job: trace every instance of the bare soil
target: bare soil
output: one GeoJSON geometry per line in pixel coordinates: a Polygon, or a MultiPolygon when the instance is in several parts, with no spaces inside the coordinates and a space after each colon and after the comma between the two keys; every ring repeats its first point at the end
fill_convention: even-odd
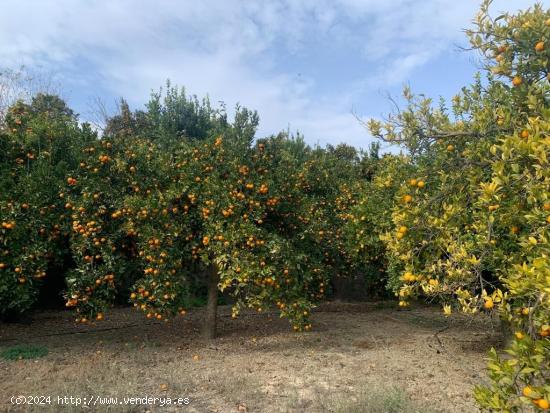
{"type": "Polygon", "coordinates": [[[302,412],[361,411],[360,404],[365,395],[399,389],[422,411],[445,412],[478,412],[472,396],[472,387],[483,382],[487,350],[499,344],[500,335],[493,320],[482,316],[473,319],[457,314],[445,319],[438,307],[419,307],[404,311],[395,310],[395,303],[380,302],[355,304],[333,303],[322,304],[313,314],[313,332],[293,333],[287,321],[279,319],[276,313],[246,313],[236,320],[231,320],[229,307],[220,307],[218,338],[208,342],[201,339],[200,330],[204,312],[198,309],[169,322],[151,321],[129,308],[117,308],[108,313],[105,321],[91,325],[74,325],[72,313],[65,311],[38,312],[30,325],[0,324],[0,350],[23,344],[38,344],[48,348],[50,354],[40,359],[11,361],[0,359],[0,412],[81,412],[302,412]],[[186,407],[160,406],[59,406],[57,396],[89,397],[93,395],[103,397],[189,397],[190,403],[186,407]],[[51,404],[43,406],[15,406],[9,401],[13,395],[40,395],[53,397],[51,404]]]}

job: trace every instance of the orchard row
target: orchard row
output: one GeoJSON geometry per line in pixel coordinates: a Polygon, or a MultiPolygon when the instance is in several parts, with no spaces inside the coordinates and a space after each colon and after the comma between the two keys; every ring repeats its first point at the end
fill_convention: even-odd
{"type": "Polygon", "coordinates": [[[490,1],[484,1],[473,28],[467,32],[472,48],[480,52],[485,71],[453,98],[450,107],[404,90],[404,107],[383,121],[369,121],[370,134],[403,152],[379,156],[377,144],[366,154],[346,145],[309,148],[299,136],[255,137],[258,114],[238,106],[231,122],[225,112],[169,86],[164,94],[154,94],[144,110],[132,112],[123,101],[120,113],[109,120],[101,137],[74,115],[58,97],[38,94],[31,102],[12,105],[0,133],[0,313],[22,312],[30,308],[54,268],[63,268],[66,306],[75,309],[78,323],[102,319],[109,306],[118,299],[130,303],[147,317],[164,321],[187,310],[194,296],[207,296],[207,336],[214,336],[218,291],[232,296],[234,318],[245,308],[277,308],[296,330],[311,330],[310,313],[315,303],[335,293],[341,279],[363,277],[365,289],[378,294],[392,290],[402,308],[417,299],[441,302],[443,312],[483,313],[500,318],[509,340],[506,359],[490,352],[489,384],[474,391],[480,407],[490,411],[519,412],[527,409],[548,410],[550,397],[550,76],[550,12],[540,6],[494,19],[489,14],[490,1]]]}

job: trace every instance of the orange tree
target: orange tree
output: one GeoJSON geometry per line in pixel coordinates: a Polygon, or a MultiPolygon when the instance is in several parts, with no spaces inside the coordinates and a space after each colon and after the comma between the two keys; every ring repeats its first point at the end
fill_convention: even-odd
{"type": "Polygon", "coordinates": [[[407,108],[384,122],[370,121],[371,132],[382,139],[403,145],[409,153],[410,170],[396,192],[392,216],[393,228],[383,235],[393,282],[404,306],[414,296],[435,297],[443,301],[446,314],[456,306],[469,313],[482,311],[495,312],[516,331],[509,349],[510,359],[501,361],[493,351],[489,372],[491,384],[476,390],[476,398],[483,408],[495,411],[520,411],[525,405],[547,410],[550,391],[548,382],[549,360],[549,283],[547,263],[548,249],[548,225],[546,205],[549,194],[548,165],[548,50],[545,43],[550,35],[550,14],[538,6],[514,16],[504,14],[493,20],[488,13],[490,2],[485,1],[476,21],[476,28],[468,32],[473,48],[482,52],[489,74],[486,82],[479,79],[454,98],[451,112],[442,104],[434,108],[430,99],[416,98],[406,89],[407,108]]]}
{"type": "Polygon", "coordinates": [[[379,288],[373,280],[379,280],[378,274],[371,278],[372,268],[366,265],[366,261],[357,260],[347,247],[346,225],[352,216],[351,211],[357,204],[360,196],[364,191],[364,187],[376,167],[377,150],[376,145],[369,155],[360,154],[354,147],[343,144],[333,147],[329,145],[325,148],[316,147],[312,148],[305,144],[301,136],[289,139],[285,134],[265,140],[260,140],[272,155],[274,173],[282,175],[276,179],[284,193],[293,194],[293,204],[284,215],[278,218],[278,227],[292,228],[300,237],[299,247],[311,257],[315,256],[322,264],[323,271],[327,272],[329,283],[323,283],[319,289],[319,298],[327,293],[337,298],[342,297],[346,283],[361,278],[367,287],[373,289],[379,288]]]}
{"type": "MultiPolygon", "coordinates": [[[[184,93],[169,86],[162,104],[160,94],[154,94],[147,106],[149,110],[131,112],[126,102],[121,100],[120,113],[108,119],[103,138],[83,148],[78,171],[66,177],[66,187],[58,196],[65,201],[65,209],[71,213],[71,223],[68,229],[71,233],[71,248],[76,266],[67,276],[67,306],[76,308],[79,322],[87,322],[91,317],[102,319],[106,308],[115,300],[128,301],[130,290],[145,267],[147,256],[138,255],[138,243],[142,241],[141,229],[147,230],[149,220],[163,221],[165,214],[158,215],[159,210],[153,206],[156,198],[164,199],[167,185],[175,183],[177,175],[173,150],[184,141],[202,138],[216,126],[221,127],[226,124],[224,117],[217,114],[206,104],[201,106],[196,99],[188,99],[184,93]],[[193,138],[186,133],[189,125],[201,125],[202,129],[193,138]],[[181,129],[177,130],[168,127],[181,118],[176,124],[181,129]],[[138,211],[128,204],[139,205],[138,211]]],[[[185,290],[178,293],[179,301],[183,300],[185,290]]],[[[178,265],[178,259],[173,256],[172,265],[178,265]]]]}
{"type": "Polygon", "coordinates": [[[290,153],[294,143],[279,137],[259,141],[256,145],[251,145],[250,123],[245,122],[226,129],[224,133],[193,145],[183,144],[176,153],[174,161],[177,174],[171,186],[154,201],[158,211],[165,211],[166,222],[151,218],[141,245],[141,255],[146,258],[148,265],[132,296],[137,306],[147,312],[150,317],[165,318],[165,313],[181,309],[174,281],[183,279],[177,273],[203,272],[208,279],[208,298],[205,334],[209,337],[215,336],[217,290],[228,290],[234,297],[233,316],[237,317],[242,307],[250,307],[260,311],[276,304],[282,316],[289,317],[295,330],[310,329],[309,316],[312,304],[324,296],[327,288],[331,262],[327,259],[326,248],[319,248],[324,236],[322,228],[312,225],[313,204],[320,199],[308,196],[305,175],[299,168],[302,163],[290,153]],[[175,236],[161,228],[175,227],[175,236]]]}
{"type": "MultiPolygon", "coordinates": [[[[72,249],[77,266],[68,277],[67,305],[76,307],[80,321],[103,317],[103,312],[124,285],[131,284],[130,301],[149,317],[164,319],[177,312],[184,313],[187,294],[197,276],[209,287],[205,333],[209,338],[215,335],[216,308],[218,291],[229,291],[234,297],[233,315],[237,317],[243,305],[260,311],[275,303],[283,316],[288,317],[296,330],[312,328],[308,321],[311,305],[326,292],[328,271],[324,271],[325,255],[311,241],[312,233],[306,218],[312,211],[313,199],[305,196],[299,158],[291,156],[291,143],[271,138],[253,145],[252,140],[257,122],[257,114],[238,107],[233,124],[229,124],[223,113],[214,114],[205,136],[197,138],[170,132],[156,126],[144,130],[154,136],[134,136],[139,130],[122,126],[115,136],[103,139],[84,149],[80,171],[68,177],[66,191],[61,194],[72,217],[72,249]]],[[[126,123],[131,125],[137,115],[127,112],[126,123]]],[[[170,108],[162,107],[160,113],[171,113],[170,108]]],[[[118,118],[118,125],[124,125],[124,119],[118,118]]]]}
{"type": "Polygon", "coordinates": [[[78,147],[84,143],[95,139],[95,135],[87,125],[79,126],[75,116],[62,100],[55,96],[38,94],[29,103],[19,102],[8,109],[0,135],[0,311],[0,317],[13,317],[29,309],[36,300],[39,289],[55,261],[62,261],[67,247],[63,230],[63,209],[56,194],[67,172],[75,168],[78,156],[78,147]]]}
{"type": "Polygon", "coordinates": [[[70,234],[70,247],[75,265],[66,275],[67,291],[67,307],[76,307],[79,316],[76,321],[85,322],[93,316],[99,319],[103,318],[103,310],[116,299],[128,291],[141,267],[137,252],[137,231],[133,225],[132,217],[138,214],[148,214],[145,210],[135,211],[125,205],[126,197],[135,194],[146,199],[155,191],[161,190],[161,185],[166,185],[166,167],[169,160],[152,142],[139,137],[123,136],[92,141],[81,150],[80,160],[78,169],[67,175],[65,181],[65,186],[58,195],[68,216],[67,230],[70,234]]]}
{"type": "MultiPolygon", "coordinates": [[[[324,285],[320,292],[325,293],[329,287],[333,296],[340,297],[346,280],[358,275],[361,269],[352,258],[345,247],[344,225],[348,218],[352,206],[356,204],[361,184],[359,177],[359,155],[355,149],[346,145],[339,145],[335,147],[329,146],[325,149],[305,147],[301,155],[301,160],[296,161],[296,180],[294,184],[299,191],[297,198],[302,208],[295,208],[291,217],[299,221],[301,244],[309,249],[308,255],[318,254],[318,259],[322,261],[325,270],[329,275],[330,285],[324,285]]],[[[287,221],[290,217],[284,217],[281,221],[287,221]]]]}
{"type": "Polygon", "coordinates": [[[364,186],[359,190],[357,202],[350,208],[344,228],[345,247],[356,266],[362,266],[371,269],[371,278],[368,283],[371,287],[371,291],[379,295],[383,295],[386,289],[394,290],[400,283],[397,277],[388,278],[388,274],[393,274],[397,271],[392,266],[398,264],[387,256],[385,243],[381,240],[385,234],[393,230],[392,211],[395,196],[402,183],[410,173],[413,168],[408,158],[400,155],[385,154],[382,158],[376,159],[374,165],[369,166],[367,170],[368,174],[365,178],[364,186]]]}

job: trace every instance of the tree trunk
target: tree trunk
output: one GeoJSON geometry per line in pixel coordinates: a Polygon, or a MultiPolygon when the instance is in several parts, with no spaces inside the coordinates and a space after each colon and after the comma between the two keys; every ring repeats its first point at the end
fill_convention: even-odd
{"type": "Polygon", "coordinates": [[[212,264],[208,270],[207,293],[207,299],[206,314],[203,335],[205,339],[210,340],[216,338],[217,307],[219,274],[216,265],[212,264]]]}
{"type": "Polygon", "coordinates": [[[332,290],[332,296],[334,301],[340,302],[345,301],[347,297],[346,284],[346,278],[336,275],[331,278],[332,290]]]}
{"type": "Polygon", "coordinates": [[[502,349],[503,348],[507,348],[511,345],[513,337],[513,334],[512,327],[509,321],[505,320],[501,318],[500,321],[501,344],[502,349]]]}

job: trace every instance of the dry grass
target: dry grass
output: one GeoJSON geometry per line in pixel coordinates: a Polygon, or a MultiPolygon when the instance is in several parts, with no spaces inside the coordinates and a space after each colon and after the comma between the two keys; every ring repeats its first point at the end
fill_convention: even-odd
{"type": "MultiPolygon", "coordinates": [[[[39,313],[31,326],[0,324],[0,350],[23,344],[39,344],[50,351],[44,358],[16,361],[0,360],[0,412],[81,412],[83,408],[56,405],[17,408],[8,403],[12,395],[88,396],[141,397],[146,396],[190,397],[190,404],[184,412],[356,412],[387,413],[412,412],[476,412],[470,389],[483,378],[485,350],[499,339],[497,333],[490,330],[489,320],[482,319],[472,324],[459,317],[444,319],[438,310],[422,308],[401,312],[381,306],[329,304],[314,313],[315,331],[298,335],[291,332],[287,323],[273,315],[246,314],[237,321],[230,320],[228,308],[222,308],[219,338],[211,342],[202,341],[198,332],[202,317],[199,309],[187,317],[167,323],[150,322],[128,309],[115,309],[104,323],[88,327],[72,325],[68,312],[39,313]],[[437,340],[433,334],[447,327],[437,340]]],[[[106,406],[85,409],[92,412],[169,412],[182,410],[157,406],[106,406]]]]}
{"type": "Polygon", "coordinates": [[[403,389],[396,387],[384,387],[376,384],[372,385],[367,385],[356,395],[350,395],[346,397],[339,395],[328,399],[325,403],[326,411],[333,413],[432,413],[436,413],[436,411],[419,402],[412,401],[408,394],[403,389]]]}

